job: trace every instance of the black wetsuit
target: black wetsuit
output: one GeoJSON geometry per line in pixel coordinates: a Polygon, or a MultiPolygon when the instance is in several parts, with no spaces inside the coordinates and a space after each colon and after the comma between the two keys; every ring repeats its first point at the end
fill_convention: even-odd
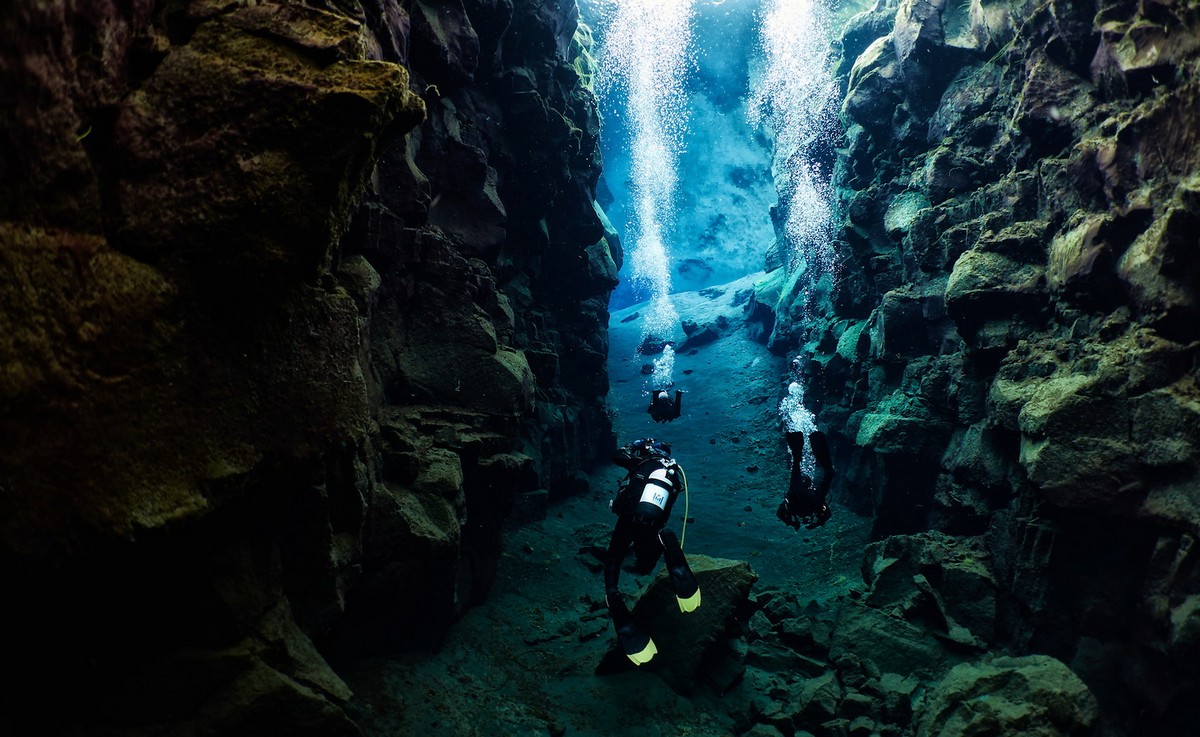
{"type": "Polygon", "coordinates": [[[815,430],[810,436],[810,441],[819,469],[819,479],[816,483],[801,471],[804,437],[803,432],[788,432],[786,436],[791,453],[791,472],[788,492],[777,511],[777,516],[784,522],[798,530],[801,524],[810,529],[823,525],[832,516],[827,501],[828,493],[832,482],[833,472],[832,461],[825,434],[815,430]]]}
{"type": "MultiPolygon", "coordinates": [[[[682,491],[682,479],[676,463],[669,458],[653,457],[634,465],[613,504],[613,512],[619,516],[611,538],[605,566],[605,579],[606,593],[617,590],[621,566],[632,546],[635,556],[635,571],[642,575],[650,573],[664,552],[664,543],[661,536],[676,499],[682,491]]],[[[674,537],[674,533],[666,531],[667,535],[674,537]]]]}
{"type": "Polygon", "coordinates": [[[651,395],[650,403],[647,409],[653,420],[660,423],[669,422],[681,416],[682,398],[682,390],[676,390],[673,401],[665,390],[655,390],[651,395]]]}
{"type": "Polygon", "coordinates": [[[613,503],[613,510],[618,516],[605,560],[604,577],[606,596],[611,617],[624,646],[629,650],[626,640],[638,640],[645,637],[636,627],[620,593],[619,580],[622,565],[632,547],[635,557],[633,571],[641,576],[651,573],[662,556],[665,560],[677,597],[686,598],[695,595],[697,586],[675,533],[664,528],[669,518],[672,507],[685,485],[682,472],[673,459],[658,455],[640,460],[625,460],[622,464],[630,471],[613,503]]]}

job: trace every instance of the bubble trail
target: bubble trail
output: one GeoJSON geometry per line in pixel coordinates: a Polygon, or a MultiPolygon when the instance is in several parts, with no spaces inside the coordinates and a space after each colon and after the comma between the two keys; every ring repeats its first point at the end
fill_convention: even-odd
{"type": "MultiPolygon", "coordinates": [[[[671,278],[668,242],[672,230],[676,205],[678,158],[684,147],[688,106],[684,82],[691,67],[693,0],[616,0],[616,11],[604,41],[598,89],[602,100],[622,105],[629,117],[632,193],[635,204],[633,223],[628,224],[627,236],[632,243],[630,264],[632,286],[650,300],[649,313],[643,323],[643,340],[651,335],[669,340],[680,320],[670,299],[671,278]]],[[[673,361],[663,359],[652,380],[670,383],[673,361]]]]}
{"type": "MultiPolygon", "coordinates": [[[[779,235],[786,245],[786,271],[802,296],[803,321],[810,320],[814,286],[826,273],[837,279],[837,261],[833,246],[833,215],[830,176],[820,165],[822,153],[830,150],[839,128],[836,113],[837,86],[833,75],[827,10],[815,0],[767,0],[769,6],[760,22],[760,42],[763,58],[761,78],[750,100],[750,122],[764,126],[774,139],[773,171],[784,217],[779,235]]],[[[798,365],[793,363],[793,378],[777,409],[784,430],[810,433],[817,428],[816,419],[804,404],[804,387],[798,365]]],[[[802,465],[811,474],[814,462],[807,444],[802,465]]]]}
{"type": "Polygon", "coordinates": [[[763,57],[762,78],[750,97],[750,122],[765,126],[775,139],[774,172],[784,214],[783,234],[787,247],[789,272],[814,267],[819,272],[832,272],[837,268],[832,246],[832,195],[828,173],[818,164],[820,150],[829,147],[839,129],[836,114],[837,89],[832,69],[827,10],[815,0],[768,0],[769,8],[760,22],[760,41],[763,57]]]}
{"type": "Polygon", "coordinates": [[[652,377],[653,385],[659,388],[669,388],[673,383],[672,378],[675,360],[675,354],[672,345],[667,345],[664,349],[662,355],[653,362],[654,370],[652,377]]]}
{"type": "MultiPolygon", "coordinates": [[[[802,432],[808,435],[817,429],[815,415],[804,405],[804,387],[797,381],[793,381],[788,385],[787,393],[780,402],[779,413],[785,432],[802,432]]],[[[816,463],[811,447],[811,442],[806,442],[804,448],[801,464],[802,471],[811,477],[815,473],[816,463]]]]}

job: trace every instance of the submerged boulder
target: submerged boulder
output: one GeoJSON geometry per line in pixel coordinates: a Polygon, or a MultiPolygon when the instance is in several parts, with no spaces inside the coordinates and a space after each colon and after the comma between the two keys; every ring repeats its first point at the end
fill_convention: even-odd
{"type": "Polygon", "coordinates": [[[1075,737],[1089,734],[1099,714],[1096,698],[1082,681],[1060,661],[1043,654],[1018,658],[999,657],[976,664],[965,663],[953,668],[929,696],[915,717],[917,737],[962,737],[985,734],[1023,735],[1029,737],[1075,737]]]}
{"type": "Polygon", "coordinates": [[[920,624],[907,621],[900,615],[851,600],[844,603],[840,609],[833,633],[833,642],[830,654],[832,659],[850,655],[871,663],[881,671],[899,673],[906,676],[914,674],[921,678],[934,677],[962,659],[943,648],[932,632],[920,624]]]}
{"type": "Polygon", "coordinates": [[[842,104],[841,114],[847,123],[856,122],[865,129],[876,133],[889,130],[892,119],[892,111],[902,98],[898,86],[900,73],[893,41],[890,35],[877,39],[865,49],[855,62],[849,78],[849,88],[842,104]]]}
{"type": "Polygon", "coordinates": [[[872,588],[865,602],[871,606],[904,614],[907,619],[922,621],[946,639],[960,644],[971,645],[991,640],[995,632],[997,611],[997,585],[994,577],[983,562],[987,555],[978,543],[933,532],[910,536],[898,535],[868,546],[863,564],[864,576],[872,588]]]}
{"type": "Polygon", "coordinates": [[[916,535],[894,535],[868,546],[863,561],[863,578],[868,588],[860,598],[843,602],[832,635],[831,659],[852,657],[882,672],[926,678],[936,677],[972,652],[979,652],[994,637],[997,617],[997,584],[983,561],[986,556],[979,545],[939,533],[924,533],[916,535]]]}
{"type": "MultiPolygon", "coordinates": [[[[653,639],[658,649],[658,655],[641,669],[659,674],[676,692],[685,693],[693,690],[703,676],[702,667],[714,644],[725,636],[730,618],[747,599],[752,584],[759,578],[747,562],[693,555],[687,558],[701,590],[702,605],[694,611],[686,614],[679,611],[667,572],[663,569],[641,596],[632,613],[638,623],[653,639]]],[[[599,675],[635,668],[615,646],[605,656],[597,668],[599,675]]]]}
{"type": "Polygon", "coordinates": [[[926,117],[933,111],[946,85],[957,69],[962,49],[946,43],[943,12],[951,3],[925,0],[901,0],[896,14],[892,36],[897,60],[909,103],[918,114],[926,117]]]}
{"type": "Polygon", "coordinates": [[[985,320],[1018,317],[1031,318],[1039,314],[1047,302],[1044,268],[1033,264],[1022,264],[999,253],[976,250],[970,250],[962,254],[955,263],[946,286],[945,301],[948,313],[955,321],[964,337],[972,337],[985,320]]]}

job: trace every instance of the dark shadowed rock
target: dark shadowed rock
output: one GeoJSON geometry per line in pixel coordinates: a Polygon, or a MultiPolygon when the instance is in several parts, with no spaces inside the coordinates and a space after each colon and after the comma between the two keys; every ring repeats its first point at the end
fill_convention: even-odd
{"type": "Polygon", "coordinates": [[[847,122],[854,122],[871,131],[886,131],[891,123],[891,112],[900,99],[896,86],[900,73],[892,37],[888,35],[877,39],[868,46],[856,60],[850,74],[848,91],[842,105],[841,114],[847,122]]]}
{"type": "Polygon", "coordinates": [[[908,724],[911,718],[914,704],[919,693],[920,681],[914,676],[904,676],[894,673],[885,673],[862,684],[861,691],[873,699],[875,708],[883,721],[895,724],[908,724]]]}
{"type": "Polygon", "coordinates": [[[1089,733],[1098,716],[1096,699],[1083,682],[1060,661],[1043,654],[1018,658],[998,657],[978,664],[964,663],[951,670],[928,696],[923,706],[915,716],[918,737],[955,737],[979,734],[1019,734],[1049,737],[1081,737],[1089,733]]]}
{"type": "Polygon", "coordinates": [[[985,320],[1007,317],[1035,317],[1046,304],[1044,269],[1040,266],[1018,263],[998,253],[974,250],[963,253],[956,261],[946,284],[945,299],[947,311],[959,326],[960,331],[969,337],[985,320]]]}
{"type": "Polygon", "coordinates": [[[705,325],[695,328],[680,345],[679,349],[682,351],[702,347],[714,343],[721,337],[721,333],[718,327],[714,324],[706,323],[705,325]]]}
{"type": "Polygon", "coordinates": [[[924,119],[933,111],[945,87],[961,64],[962,48],[946,44],[943,16],[945,9],[955,4],[947,2],[930,2],[926,0],[900,0],[891,35],[900,72],[905,87],[906,97],[916,113],[924,119]]]}
{"type": "MultiPolygon", "coordinates": [[[[729,619],[745,601],[757,576],[747,563],[691,554],[688,559],[701,590],[702,604],[696,611],[684,614],[679,609],[665,569],[654,579],[633,609],[633,617],[657,645],[658,655],[641,669],[659,674],[672,688],[682,693],[691,692],[703,679],[703,665],[715,643],[725,637],[729,619]]],[[[635,668],[615,646],[604,658],[596,670],[600,674],[635,668]]]]}
{"type": "Polygon", "coordinates": [[[1117,96],[1137,93],[1162,84],[1176,68],[1200,49],[1200,43],[1193,32],[1172,33],[1171,28],[1187,27],[1194,30],[1200,22],[1191,8],[1166,11],[1169,23],[1156,24],[1147,21],[1140,10],[1121,8],[1100,27],[1099,45],[1091,62],[1092,78],[1107,94],[1117,96]]]}
{"type": "Polygon", "coordinates": [[[7,440],[0,452],[0,574],[30,597],[16,624],[32,643],[9,654],[35,691],[52,667],[59,683],[101,683],[60,715],[30,708],[5,714],[20,732],[99,732],[356,734],[344,706],[350,695],[323,657],[432,644],[467,607],[482,600],[495,576],[501,527],[517,493],[580,489],[581,470],[602,452],[612,426],[604,412],[607,303],[617,265],[592,199],[599,170],[596,99],[578,76],[575,3],[509,2],[187,2],[7,4],[0,12],[3,125],[0,129],[0,276],[10,297],[0,305],[0,432],[7,440]],[[65,626],[66,595],[90,600],[91,621],[65,626]]]}
{"type": "Polygon", "coordinates": [[[1021,125],[1034,139],[1037,150],[1044,155],[1056,154],[1071,144],[1090,121],[1090,113],[1094,105],[1092,84],[1075,73],[1060,66],[1045,55],[1039,54],[1025,64],[1028,70],[1021,96],[1021,125]]]}
{"type": "Polygon", "coordinates": [[[1117,272],[1132,294],[1135,308],[1148,319],[1158,323],[1169,333],[1183,335],[1189,332],[1183,327],[1200,317],[1200,297],[1196,287],[1200,273],[1194,249],[1196,234],[1200,229],[1200,178],[1193,177],[1180,182],[1167,212],[1134,241],[1117,264],[1117,272]]]}
{"type": "Polygon", "coordinates": [[[413,63],[419,66],[434,84],[463,84],[471,81],[479,62],[480,50],[480,40],[460,0],[440,0],[433,2],[426,0],[417,0],[411,5],[411,25],[412,31],[410,53],[413,63]]]}
{"type": "Polygon", "coordinates": [[[1181,663],[1192,672],[1196,671],[1196,659],[1200,654],[1200,595],[1191,595],[1170,612],[1170,642],[1173,656],[1180,659],[1181,663]]]}

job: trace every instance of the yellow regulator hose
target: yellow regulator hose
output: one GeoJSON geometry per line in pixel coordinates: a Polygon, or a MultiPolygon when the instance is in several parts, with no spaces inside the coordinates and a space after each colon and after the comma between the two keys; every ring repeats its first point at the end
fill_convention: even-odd
{"type": "Polygon", "coordinates": [[[682,478],[685,497],[685,509],[681,527],[680,544],[680,548],[682,551],[686,538],[686,530],[689,514],[690,499],[688,493],[688,486],[685,472],[681,465],[676,462],[676,466],[679,470],[682,478]]]}

